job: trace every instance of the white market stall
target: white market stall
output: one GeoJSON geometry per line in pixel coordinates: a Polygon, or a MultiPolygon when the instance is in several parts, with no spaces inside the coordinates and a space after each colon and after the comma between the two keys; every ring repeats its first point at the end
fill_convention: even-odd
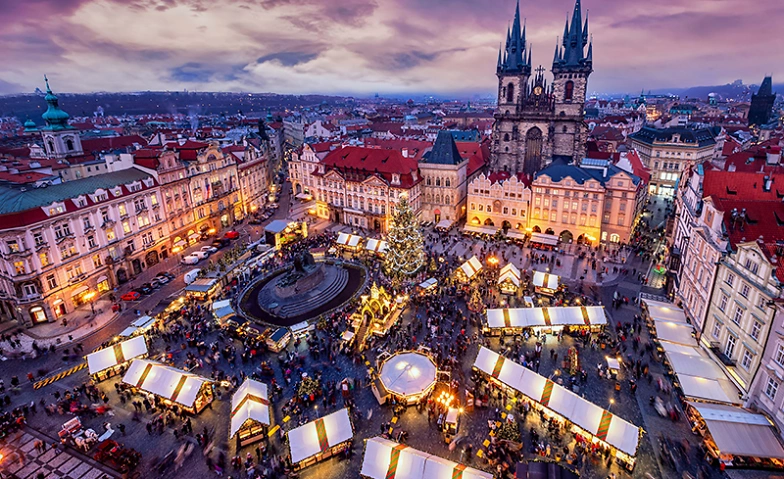
{"type": "Polygon", "coordinates": [[[377,254],[382,255],[386,252],[388,248],[388,244],[386,241],[372,238],[366,239],[365,249],[369,251],[377,254]]]}
{"type": "Polygon", "coordinates": [[[229,437],[237,436],[238,448],[262,440],[266,433],[266,427],[271,424],[270,406],[266,384],[247,378],[239,387],[232,397],[232,406],[230,418],[230,432],[229,437]]]}
{"type": "Polygon", "coordinates": [[[140,317],[135,320],[117,336],[127,338],[143,334],[151,328],[155,324],[155,319],[149,316],[144,315],[140,317]]]}
{"type": "Polygon", "coordinates": [[[784,464],[784,450],[768,417],[738,407],[690,402],[688,413],[692,422],[696,424],[697,431],[703,435],[705,444],[710,454],[717,458],[728,467],[752,467],[781,468],[784,464]]]}
{"type": "Polygon", "coordinates": [[[507,294],[516,294],[521,284],[521,272],[513,263],[509,263],[500,270],[497,283],[502,293],[507,294]]]}
{"type": "Polygon", "coordinates": [[[692,399],[713,401],[738,405],[743,403],[739,398],[739,391],[721,368],[698,347],[694,345],[689,351],[685,345],[675,351],[677,344],[661,341],[665,354],[666,360],[676,377],[676,384],[683,392],[686,397],[692,399]]]}
{"type": "Polygon", "coordinates": [[[558,245],[559,237],[555,235],[535,232],[533,232],[529,242],[535,245],[543,246],[548,248],[553,248],[558,245]]]}
{"type": "Polygon", "coordinates": [[[431,277],[424,281],[418,285],[422,294],[431,292],[435,290],[438,283],[437,279],[431,277]]]}
{"type": "Polygon", "coordinates": [[[547,413],[553,414],[558,418],[565,419],[572,423],[582,435],[589,436],[593,442],[602,442],[615,450],[615,456],[627,465],[627,469],[633,467],[641,433],[640,428],[586,400],[558,384],[484,347],[480,347],[478,355],[473,367],[477,370],[485,373],[490,380],[519,392],[531,399],[547,413]]]}
{"type": "MultiPolygon", "coordinates": [[[[380,369],[379,379],[387,392],[399,398],[403,404],[416,404],[422,399],[434,388],[437,375],[437,367],[431,358],[421,353],[408,351],[394,354],[385,360],[380,369]]],[[[382,396],[379,390],[377,397],[382,396]]]]}
{"type": "Polygon", "coordinates": [[[191,414],[198,413],[211,403],[214,398],[212,390],[212,381],[206,378],[156,362],[144,359],[135,359],[131,363],[124,377],[123,382],[138,390],[150,393],[158,397],[166,404],[175,404],[191,414]]]}
{"type": "Polygon", "coordinates": [[[675,306],[672,303],[664,302],[641,298],[641,305],[644,306],[644,310],[647,314],[649,318],[655,321],[667,321],[685,324],[688,324],[685,313],[682,309],[675,306]]]}
{"type": "Polygon", "coordinates": [[[288,438],[291,461],[297,469],[304,468],[333,456],[341,452],[347,447],[353,436],[353,429],[350,419],[348,409],[344,408],[328,415],[288,431],[288,438]]]}
{"type": "Polygon", "coordinates": [[[482,265],[475,255],[473,256],[459,267],[456,273],[459,279],[465,282],[469,281],[478,273],[482,270],[482,265]]]}
{"type": "Polygon", "coordinates": [[[692,326],[684,323],[675,322],[661,320],[663,321],[655,321],[655,335],[657,339],[679,344],[690,346],[694,345],[696,340],[694,337],[694,330],[692,326]]]}
{"type": "Polygon", "coordinates": [[[452,221],[445,219],[441,219],[435,226],[436,229],[441,230],[446,230],[450,229],[452,225],[452,221]]]}
{"type": "Polygon", "coordinates": [[[465,233],[478,234],[489,235],[491,236],[496,234],[499,228],[489,226],[485,226],[465,225],[463,229],[464,234],[465,233]]]}
{"type": "Polygon", "coordinates": [[[149,353],[144,336],[137,336],[130,339],[96,351],[86,356],[87,365],[90,376],[96,382],[102,381],[118,374],[130,360],[145,356],[149,353]]]}
{"type": "Polygon", "coordinates": [[[339,233],[339,234],[336,240],[336,244],[341,247],[345,249],[356,250],[362,238],[359,236],[346,233],[339,233]]]}
{"type": "Polygon", "coordinates": [[[360,476],[369,479],[492,479],[493,475],[489,473],[444,459],[440,457],[426,453],[381,437],[374,437],[367,440],[360,476]]]}
{"type": "Polygon", "coordinates": [[[535,292],[548,295],[552,295],[559,289],[560,279],[558,275],[551,274],[546,272],[534,271],[532,282],[535,287],[535,292]]]}
{"type": "Polygon", "coordinates": [[[488,309],[486,315],[486,330],[505,330],[513,332],[526,328],[539,328],[551,330],[559,330],[566,326],[572,328],[588,328],[592,330],[601,328],[607,324],[607,319],[604,306],[569,306],[567,307],[539,307],[488,309]]]}
{"type": "Polygon", "coordinates": [[[235,312],[231,304],[230,298],[225,300],[217,301],[213,302],[211,309],[213,315],[219,324],[223,324],[224,321],[235,314],[235,312]]]}

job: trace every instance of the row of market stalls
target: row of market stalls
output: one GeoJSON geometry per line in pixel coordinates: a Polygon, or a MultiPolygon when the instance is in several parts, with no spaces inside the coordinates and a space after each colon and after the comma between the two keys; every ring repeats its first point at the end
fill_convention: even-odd
{"type": "Polygon", "coordinates": [[[521,332],[524,328],[536,328],[553,331],[558,331],[566,327],[573,329],[588,329],[592,331],[600,331],[607,323],[607,318],[604,306],[569,306],[567,307],[536,307],[492,309],[487,309],[485,332],[501,334],[501,332],[512,334],[521,332]]]}
{"type": "Polygon", "coordinates": [[[156,320],[149,316],[145,315],[138,318],[132,322],[122,331],[117,335],[121,338],[129,338],[141,335],[147,332],[154,325],[156,320]]]}
{"type": "Polygon", "coordinates": [[[426,453],[381,437],[374,437],[367,440],[360,476],[370,479],[493,479],[492,474],[430,454],[426,453]]]}
{"type": "Polygon", "coordinates": [[[461,265],[456,271],[456,276],[458,280],[464,283],[470,282],[482,269],[482,264],[476,256],[473,256],[461,265]]]}
{"type": "Polygon", "coordinates": [[[86,360],[90,377],[95,382],[99,382],[115,376],[121,372],[128,362],[136,358],[142,358],[147,356],[148,350],[145,337],[140,335],[124,341],[120,342],[106,348],[100,349],[86,356],[86,360]]]}
{"type": "Polygon", "coordinates": [[[340,248],[352,251],[358,251],[360,248],[360,243],[364,240],[364,250],[381,255],[385,253],[388,247],[388,243],[386,241],[373,238],[364,239],[360,236],[346,233],[339,233],[335,243],[340,248]]]}
{"type": "Polygon", "coordinates": [[[196,414],[200,412],[212,402],[214,398],[211,380],[161,363],[145,359],[135,359],[130,364],[123,378],[122,382],[134,389],[155,395],[166,405],[177,405],[190,414],[196,414]]]}
{"type": "Polygon", "coordinates": [[[634,467],[636,453],[639,445],[642,429],[590,402],[549,379],[484,347],[481,346],[473,367],[482,373],[492,382],[513,392],[520,393],[531,400],[535,406],[544,412],[546,416],[551,417],[560,422],[572,425],[572,432],[579,434],[591,442],[610,447],[618,461],[630,470],[634,467]]]}
{"type": "Polygon", "coordinates": [[[684,395],[686,412],[695,430],[702,436],[707,450],[726,467],[784,468],[784,449],[773,427],[773,422],[764,415],[743,408],[739,390],[724,371],[697,342],[693,328],[687,319],[684,311],[667,302],[653,300],[641,297],[641,307],[667,365],[675,377],[674,383],[684,395]]]}

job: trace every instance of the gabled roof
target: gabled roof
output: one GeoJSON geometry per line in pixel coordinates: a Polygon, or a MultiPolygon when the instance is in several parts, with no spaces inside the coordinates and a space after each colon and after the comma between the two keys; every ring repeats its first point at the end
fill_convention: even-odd
{"type": "Polygon", "coordinates": [[[432,149],[424,155],[423,162],[429,164],[458,165],[464,161],[458,149],[453,136],[450,132],[443,130],[439,132],[434,145],[432,149]]]}
{"type": "Polygon", "coordinates": [[[675,134],[680,136],[680,144],[689,145],[696,145],[700,147],[716,144],[715,137],[722,131],[718,127],[694,129],[679,127],[660,129],[649,127],[644,127],[639,131],[629,136],[634,140],[648,144],[652,144],[656,142],[671,142],[675,134]]]}
{"type": "Polygon", "coordinates": [[[391,149],[379,149],[348,146],[330,152],[322,161],[326,168],[338,170],[342,176],[353,181],[363,181],[368,174],[376,174],[388,182],[392,181],[393,174],[400,174],[400,187],[409,188],[422,179],[417,174],[418,169],[416,159],[404,157],[399,151],[391,149]]]}
{"type": "Polygon", "coordinates": [[[101,152],[125,149],[136,144],[137,144],[143,147],[147,145],[147,141],[142,137],[138,135],[128,135],[126,136],[95,138],[86,138],[81,140],[82,148],[84,152],[101,152]]]}

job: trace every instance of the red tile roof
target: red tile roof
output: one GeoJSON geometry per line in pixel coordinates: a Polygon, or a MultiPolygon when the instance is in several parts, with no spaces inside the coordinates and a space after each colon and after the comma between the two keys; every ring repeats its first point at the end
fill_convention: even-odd
{"type": "Polygon", "coordinates": [[[368,177],[375,174],[391,183],[393,173],[400,175],[401,187],[408,188],[421,181],[418,171],[417,161],[413,158],[405,158],[399,151],[391,149],[382,149],[347,146],[330,152],[322,161],[327,170],[336,170],[344,176],[351,176],[362,181],[361,177],[368,177]],[[416,179],[412,176],[416,172],[416,179]]]}
{"type": "Polygon", "coordinates": [[[147,141],[142,137],[138,135],[129,135],[125,136],[100,138],[94,138],[82,139],[82,150],[87,153],[101,152],[127,148],[135,144],[141,145],[143,147],[147,145],[147,141]]]}
{"type": "Polygon", "coordinates": [[[721,199],[734,199],[748,201],[781,201],[784,196],[784,174],[774,174],[768,175],[764,173],[748,172],[732,172],[716,170],[708,170],[704,172],[703,189],[703,197],[710,196],[721,199]],[[770,191],[764,191],[763,185],[766,176],[770,176],[772,180],[770,191]]]}
{"type": "Polygon", "coordinates": [[[455,142],[461,157],[464,159],[468,158],[469,162],[467,166],[467,170],[466,174],[468,178],[488,162],[490,156],[489,141],[485,141],[480,143],[472,142],[455,142]]]}
{"type": "Polygon", "coordinates": [[[388,139],[366,138],[364,142],[366,147],[387,149],[396,150],[402,153],[404,149],[407,150],[408,157],[420,161],[424,153],[433,146],[432,142],[416,140],[414,139],[388,139]]]}
{"type": "Polygon", "coordinates": [[[650,170],[645,167],[638,154],[635,150],[627,151],[627,158],[630,163],[632,167],[632,171],[634,175],[639,177],[645,184],[649,184],[651,176],[650,170]]]}
{"type": "MultiPolygon", "coordinates": [[[[512,174],[507,171],[499,171],[488,174],[488,179],[492,184],[498,182],[505,181],[511,178],[512,174]]],[[[532,177],[521,172],[515,174],[518,180],[526,184],[526,186],[530,186],[532,181],[532,177]]]]}

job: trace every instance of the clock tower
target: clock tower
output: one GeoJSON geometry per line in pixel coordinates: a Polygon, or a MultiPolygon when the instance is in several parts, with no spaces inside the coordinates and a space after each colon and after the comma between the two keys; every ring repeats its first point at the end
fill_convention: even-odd
{"type": "Polygon", "coordinates": [[[584,155],[587,132],[583,123],[585,98],[588,76],[592,70],[592,47],[588,45],[587,56],[584,49],[588,43],[588,23],[582,24],[580,0],[576,0],[571,26],[567,23],[564,34],[563,48],[557,47],[553,65],[554,82],[548,85],[544,77],[545,68],[536,68],[536,75],[531,79],[531,46],[525,43],[525,26],[518,37],[516,32],[520,32],[519,2],[517,7],[511,31],[507,32],[506,49],[499,51],[497,74],[499,80],[498,95],[498,106],[494,115],[492,154],[490,164],[491,171],[505,170],[514,173],[524,173],[531,176],[556,158],[580,161],[584,155]]]}

